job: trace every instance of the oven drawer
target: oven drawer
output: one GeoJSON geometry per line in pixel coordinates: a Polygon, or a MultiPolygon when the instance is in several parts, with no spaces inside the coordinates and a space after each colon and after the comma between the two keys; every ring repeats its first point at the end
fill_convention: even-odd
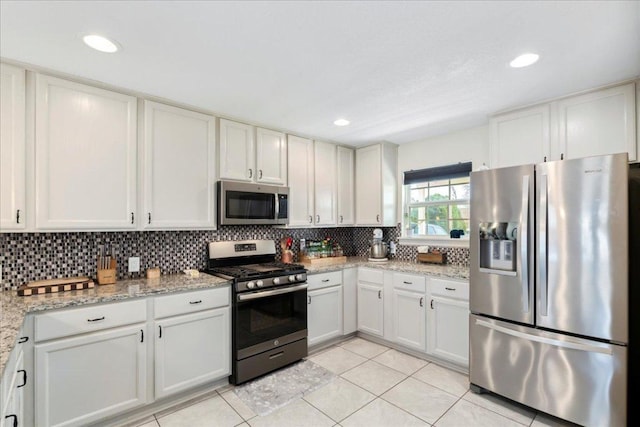
{"type": "Polygon", "coordinates": [[[332,272],[317,274],[309,275],[307,276],[308,290],[310,291],[343,284],[342,283],[342,271],[336,271],[332,272]]]}
{"type": "Polygon", "coordinates": [[[287,365],[302,359],[308,355],[308,347],[307,338],[302,339],[256,355],[240,360],[234,361],[235,365],[232,382],[235,384],[239,384],[287,365]]]}
{"type": "Polygon", "coordinates": [[[230,288],[226,286],[220,288],[208,289],[195,291],[183,292],[164,296],[156,297],[154,301],[155,314],[153,318],[157,319],[170,316],[188,313],[230,305],[230,288]]]}

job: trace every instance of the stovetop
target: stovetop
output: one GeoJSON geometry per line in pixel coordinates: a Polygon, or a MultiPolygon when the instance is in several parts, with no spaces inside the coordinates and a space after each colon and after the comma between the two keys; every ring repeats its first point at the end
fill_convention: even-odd
{"type": "Polygon", "coordinates": [[[292,272],[299,272],[304,269],[304,266],[296,264],[288,264],[276,262],[253,264],[233,266],[215,267],[207,269],[207,272],[214,274],[219,274],[233,278],[240,279],[270,277],[276,275],[286,275],[292,272]]]}

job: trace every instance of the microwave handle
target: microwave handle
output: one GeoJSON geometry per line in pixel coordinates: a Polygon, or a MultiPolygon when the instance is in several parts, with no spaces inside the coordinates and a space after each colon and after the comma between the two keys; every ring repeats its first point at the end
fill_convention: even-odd
{"type": "Polygon", "coordinates": [[[280,208],[279,203],[279,193],[275,193],[274,198],[275,196],[275,215],[274,220],[276,220],[277,221],[279,217],[279,212],[280,208]]]}

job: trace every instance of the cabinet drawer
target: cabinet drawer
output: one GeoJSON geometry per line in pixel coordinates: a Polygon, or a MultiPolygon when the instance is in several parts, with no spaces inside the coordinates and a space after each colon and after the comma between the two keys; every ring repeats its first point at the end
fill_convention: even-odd
{"type": "Polygon", "coordinates": [[[140,299],[138,300],[96,305],[56,312],[42,314],[35,317],[35,342],[100,330],[146,321],[146,300],[140,299]]]}
{"type": "Polygon", "coordinates": [[[155,319],[176,315],[189,313],[219,307],[230,305],[230,288],[225,286],[221,288],[210,289],[172,294],[155,298],[154,303],[155,319]]]}
{"type": "Polygon", "coordinates": [[[384,274],[383,270],[377,270],[365,268],[360,268],[358,271],[358,281],[364,281],[372,283],[376,283],[381,285],[384,284],[384,274]]]}
{"type": "Polygon", "coordinates": [[[436,279],[432,278],[430,281],[431,294],[460,299],[468,301],[469,299],[469,282],[441,279],[436,279]]]}
{"type": "Polygon", "coordinates": [[[394,288],[398,288],[403,289],[410,290],[415,292],[424,293],[426,292],[426,280],[425,276],[416,275],[403,273],[394,273],[393,280],[394,288]]]}
{"type": "Polygon", "coordinates": [[[333,272],[317,274],[307,276],[308,290],[310,291],[315,289],[319,289],[342,284],[342,271],[333,272]]]}

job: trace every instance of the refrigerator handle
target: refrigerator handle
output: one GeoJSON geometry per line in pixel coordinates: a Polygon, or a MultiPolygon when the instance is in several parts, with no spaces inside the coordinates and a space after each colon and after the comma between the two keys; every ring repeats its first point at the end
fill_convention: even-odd
{"type": "Polygon", "coordinates": [[[524,175],[522,182],[522,203],[519,229],[520,247],[520,256],[518,257],[519,269],[521,273],[522,293],[522,298],[523,312],[529,312],[529,286],[528,253],[528,226],[529,204],[530,175],[524,175]]]}
{"type": "Polygon", "coordinates": [[[558,340],[543,336],[528,334],[527,333],[494,324],[484,320],[476,319],[475,321],[475,325],[485,327],[511,336],[558,347],[582,351],[599,353],[608,355],[612,355],[613,353],[612,349],[604,344],[599,344],[595,343],[591,345],[562,340],[558,340]]]}
{"type": "Polygon", "coordinates": [[[541,174],[540,179],[540,194],[539,198],[540,204],[539,217],[539,227],[538,268],[539,278],[538,282],[540,287],[539,296],[540,294],[540,316],[548,316],[548,275],[547,270],[548,266],[547,251],[547,244],[548,232],[547,228],[548,210],[548,187],[546,174],[541,174]]]}

